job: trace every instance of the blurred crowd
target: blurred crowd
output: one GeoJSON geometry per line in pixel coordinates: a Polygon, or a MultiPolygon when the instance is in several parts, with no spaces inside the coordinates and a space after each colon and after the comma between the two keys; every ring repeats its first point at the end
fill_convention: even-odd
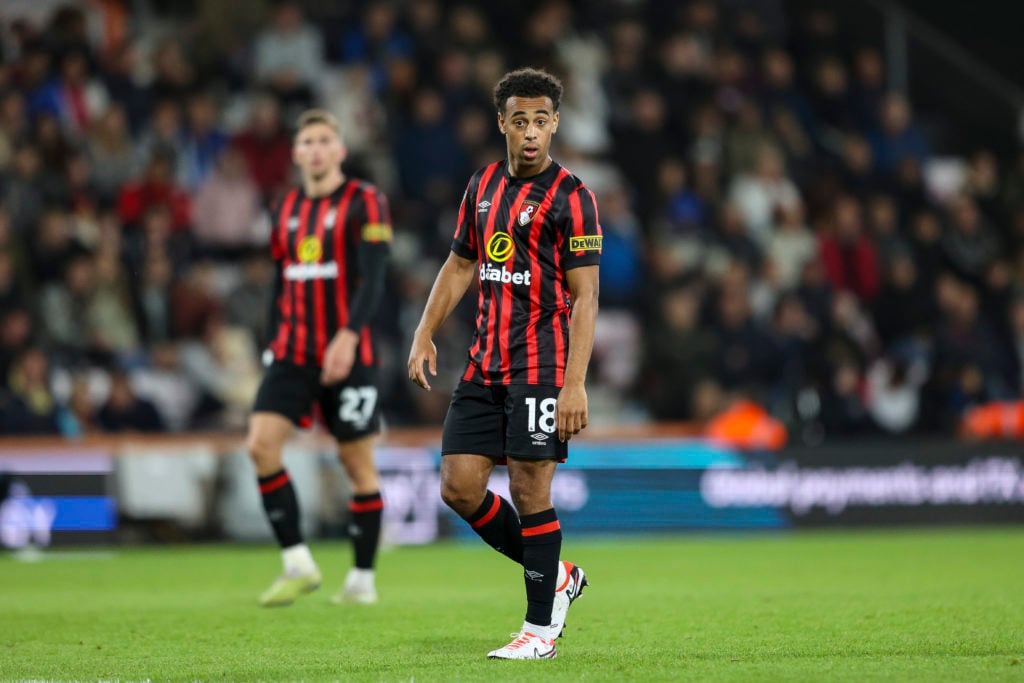
{"type": "Polygon", "coordinates": [[[826,8],[788,16],[781,1],[628,0],[468,3],[422,0],[322,3],[230,2],[136,3],[144,15],[115,0],[69,4],[39,0],[0,7],[0,433],[82,434],[97,431],[222,429],[243,426],[257,385],[274,269],[269,259],[267,209],[295,179],[290,160],[291,124],[305,106],[324,106],[340,117],[349,154],[345,172],[377,183],[390,197],[396,231],[387,303],[378,317],[387,416],[391,424],[440,424],[472,334],[475,297],[469,295],[439,335],[440,370],[434,393],[414,391],[404,376],[408,342],[440,263],[446,257],[464,184],[475,168],[504,156],[490,91],[506,70],[528,64],[560,75],[566,87],[553,156],[595,190],[605,236],[599,322],[589,391],[595,419],[705,421],[739,398],[762,405],[804,443],[849,434],[948,432],[971,405],[1021,397],[1024,369],[1024,158],[999,158],[990,150],[945,150],[941,112],[917,112],[905,96],[888,88],[884,55],[877,46],[852,42],[826,8]]]}

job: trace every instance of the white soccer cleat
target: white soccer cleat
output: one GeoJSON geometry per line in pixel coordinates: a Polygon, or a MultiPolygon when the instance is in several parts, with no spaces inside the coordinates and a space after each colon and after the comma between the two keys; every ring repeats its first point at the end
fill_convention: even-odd
{"type": "Polygon", "coordinates": [[[552,659],[557,656],[554,639],[546,639],[525,630],[512,634],[513,639],[508,645],[488,653],[487,658],[492,659],[521,660],[552,659]]]}
{"type": "Polygon", "coordinates": [[[378,603],[378,597],[375,585],[374,571],[351,568],[348,573],[342,588],[332,596],[331,602],[335,604],[354,604],[369,605],[378,603]]]}
{"type": "Polygon", "coordinates": [[[552,633],[556,634],[556,638],[561,637],[565,626],[565,621],[571,604],[581,595],[584,588],[588,585],[588,581],[582,568],[566,561],[560,561],[550,627],[552,633]]]}
{"type": "Polygon", "coordinates": [[[300,595],[317,590],[321,583],[321,574],[315,567],[309,572],[300,574],[296,573],[284,573],[259,597],[259,605],[266,607],[279,607],[291,605],[300,595]]]}

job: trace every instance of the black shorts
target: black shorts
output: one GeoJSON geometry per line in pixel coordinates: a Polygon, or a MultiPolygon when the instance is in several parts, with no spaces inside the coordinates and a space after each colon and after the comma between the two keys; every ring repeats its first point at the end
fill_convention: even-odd
{"type": "Polygon", "coordinates": [[[340,442],[350,441],[379,432],[380,427],[379,392],[376,383],[376,368],[354,363],[350,376],[343,382],[328,386],[320,385],[321,368],[317,366],[298,366],[290,362],[275,360],[266,370],[254,403],[254,412],[269,412],[282,415],[301,428],[311,425],[314,405],[319,406],[326,428],[340,442]]]}
{"type": "Polygon", "coordinates": [[[475,454],[501,459],[508,457],[531,459],[553,459],[564,461],[568,453],[568,442],[559,442],[555,412],[556,400],[561,388],[550,385],[483,385],[463,380],[454,391],[444,425],[442,440],[442,455],[455,454],[475,454]]]}

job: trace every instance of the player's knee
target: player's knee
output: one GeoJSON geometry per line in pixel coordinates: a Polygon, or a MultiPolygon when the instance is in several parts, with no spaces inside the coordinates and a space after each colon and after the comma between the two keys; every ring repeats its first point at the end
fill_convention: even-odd
{"type": "Polygon", "coordinates": [[[279,469],[281,462],[281,444],[277,443],[272,439],[260,433],[250,433],[246,443],[247,451],[258,472],[262,474],[268,469],[279,469]]]}
{"type": "Polygon", "coordinates": [[[358,495],[379,491],[380,487],[379,480],[375,469],[372,465],[368,467],[356,467],[346,466],[345,469],[354,493],[358,495]]]}
{"type": "Polygon", "coordinates": [[[542,510],[551,507],[550,498],[550,492],[539,482],[533,479],[519,477],[510,481],[510,494],[513,503],[518,510],[542,510]]]}
{"type": "Polygon", "coordinates": [[[472,514],[480,505],[483,495],[461,482],[449,480],[442,480],[441,489],[441,497],[447,506],[460,515],[464,517],[472,514]]]}

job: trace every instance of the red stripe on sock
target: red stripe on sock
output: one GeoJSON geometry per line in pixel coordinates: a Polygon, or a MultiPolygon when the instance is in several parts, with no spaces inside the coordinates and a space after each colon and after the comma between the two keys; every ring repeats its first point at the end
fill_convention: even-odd
{"type": "Polygon", "coordinates": [[[268,481],[260,483],[259,487],[261,494],[265,494],[270,493],[286,485],[290,480],[289,476],[287,472],[284,472],[268,481]]]}
{"type": "Polygon", "coordinates": [[[378,499],[367,501],[354,501],[350,502],[349,507],[350,511],[358,513],[361,512],[367,512],[379,510],[383,510],[384,504],[382,498],[376,498],[378,499]]]}
{"type": "Polygon", "coordinates": [[[530,537],[553,532],[560,529],[560,524],[559,520],[555,520],[555,521],[532,527],[526,527],[522,529],[522,537],[530,537]]]}
{"type": "Polygon", "coordinates": [[[485,515],[478,520],[470,524],[471,528],[476,529],[485,525],[491,521],[497,514],[501,506],[501,498],[495,494],[493,497],[493,502],[491,507],[485,515]]]}

